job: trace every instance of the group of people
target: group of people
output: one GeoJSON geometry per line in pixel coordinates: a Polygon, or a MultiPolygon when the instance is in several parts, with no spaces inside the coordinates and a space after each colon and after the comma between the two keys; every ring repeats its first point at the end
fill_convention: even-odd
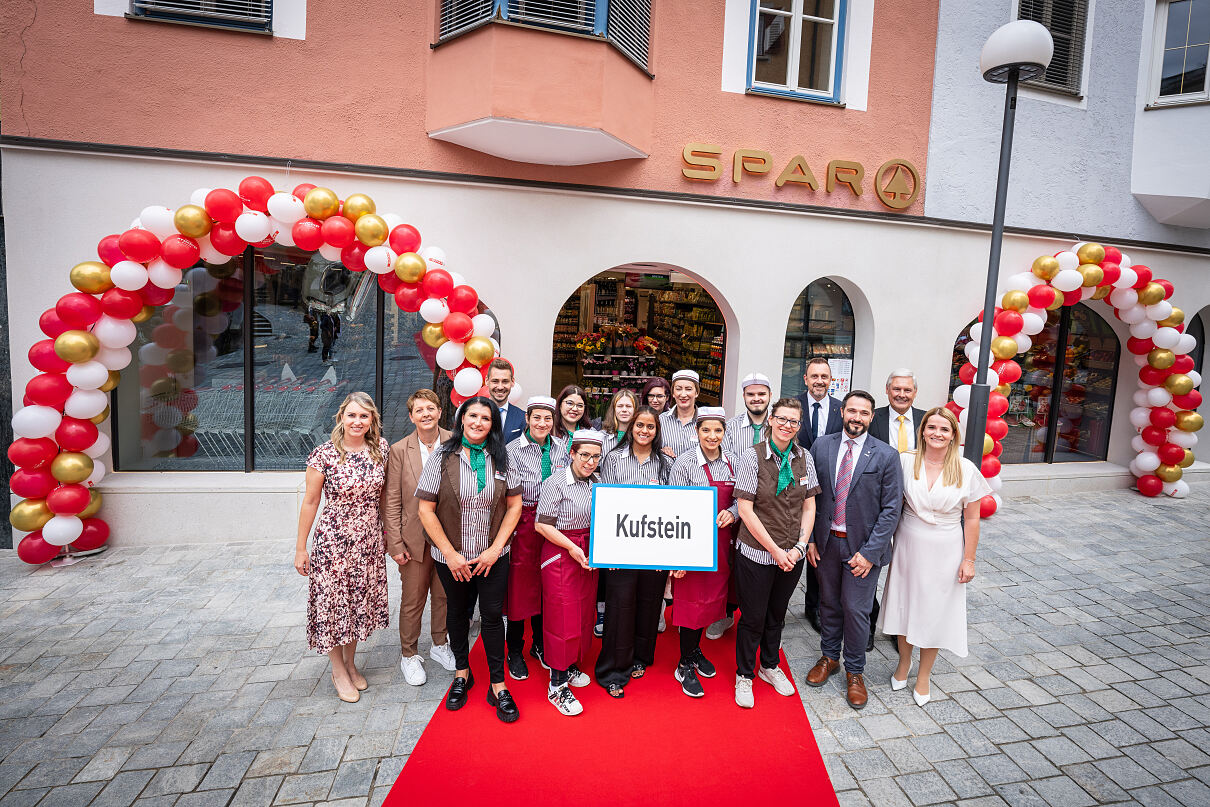
{"type": "Polygon", "coordinates": [[[909,369],[890,374],[884,408],[863,390],[832,398],[830,364],[816,358],[807,365],[802,395],[773,401],[770,379],[756,372],[741,381],[744,410],[730,419],[721,407],[698,406],[700,379],[691,369],[615,394],[599,423],[589,421],[584,390],[569,385],[556,397],[532,396],[523,408],[511,403],[512,366],[502,359],[489,365],[486,396],[475,396],[458,407],[449,432],[440,427],[441,401],[432,390],[418,390],[406,402],[415,431],[392,446],[382,437],[379,413],[368,395],[352,392],[340,407],[330,439],[309,456],[294,566],[309,579],[308,642],[331,659],[332,681],[340,699],[355,702],[368,683],[355,664],[356,644],[389,622],[385,555],[397,564],[402,584],[399,626],[403,675],[412,686],[427,681],[418,646],[425,603],[431,602],[432,660],[454,673],[445,708],[462,709],[475,682],[469,664],[470,621],[477,605],[490,680],[486,701],[509,724],[521,714],[506,681],[529,678],[528,657],[549,671],[548,701],[568,717],[584,711],[573,690],[596,682],[616,699],[654,666],[656,637],[667,621],[678,630],[680,655],[673,673],[685,695],[699,699],[718,670],[703,639],[717,639],[735,624],[735,703],[748,709],[754,705],[753,681],[759,677],[784,697],[796,692],[780,663],[781,637],[790,600],[806,570],[806,617],[821,635],[821,656],[804,680],[818,688],[844,664],[847,702],[858,710],[866,705],[865,658],[878,628],[896,640],[900,662],[889,680],[892,691],[906,688],[916,646],[921,654],[912,697],[922,706],[930,697],[929,676],[939,648],[966,655],[965,584],[972,579],[979,532],[979,500],[990,491],[978,469],[960,456],[958,422],[944,406],[924,411],[914,407],[917,380],[909,369]],[[594,569],[588,562],[593,484],[712,486],[717,492],[718,567],[714,570],[594,569]],[[880,609],[875,597],[882,567],[890,566],[880,609]],[[587,665],[595,635],[602,642],[590,677],[587,665]]]}

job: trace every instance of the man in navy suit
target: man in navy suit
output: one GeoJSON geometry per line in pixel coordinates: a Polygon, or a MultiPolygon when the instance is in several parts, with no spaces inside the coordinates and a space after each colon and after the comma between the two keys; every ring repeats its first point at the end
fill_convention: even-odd
{"type": "Polygon", "coordinates": [[[871,609],[881,570],[891,559],[891,539],[899,521],[902,503],[902,477],[898,451],[866,434],[873,416],[874,399],[867,391],[852,391],[843,401],[843,433],[821,437],[811,448],[822,492],[816,497],[816,519],[806,558],[816,569],[820,585],[821,657],[807,675],[806,684],[819,688],[839,669],[842,646],[846,675],[846,697],[852,708],[862,709],[869,699],[863,679],[871,609]]]}
{"type": "Polygon", "coordinates": [[[514,386],[513,367],[507,359],[497,358],[491,362],[486,383],[491,398],[500,411],[503,427],[503,438],[506,445],[522,433],[526,427],[524,410],[517,406],[509,405],[509,397],[514,386]]]}
{"type": "MultiPolygon", "coordinates": [[[[828,394],[833,377],[827,359],[816,357],[808,362],[803,378],[807,389],[797,397],[802,405],[803,419],[798,436],[800,445],[809,450],[817,439],[826,435],[840,432],[842,427],[841,402],[828,394]]],[[[819,589],[815,569],[808,567],[806,571],[806,592],[804,616],[818,633],[821,629],[818,613],[819,589]]]]}

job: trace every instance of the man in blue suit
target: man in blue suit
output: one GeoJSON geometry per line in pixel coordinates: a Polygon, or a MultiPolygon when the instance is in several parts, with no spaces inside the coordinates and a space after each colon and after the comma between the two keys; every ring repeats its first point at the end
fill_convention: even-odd
{"type": "Polygon", "coordinates": [[[486,385],[492,400],[497,406],[500,412],[503,426],[503,437],[506,445],[523,432],[526,427],[524,410],[517,406],[509,405],[509,397],[514,386],[513,367],[507,359],[497,358],[490,363],[486,385]]]}
{"type": "MultiPolygon", "coordinates": [[[[830,366],[825,358],[815,357],[808,362],[803,376],[806,390],[797,397],[802,405],[803,420],[798,436],[798,443],[808,450],[819,437],[840,432],[842,427],[841,402],[829,394],[832,378],[830,366]]],[[[804,616],[812,627],[819,633],[821,628],[818,612],[819,590],[815,569],[808,567],[806,571],[806,591],[804,616]]]]}
{"type": "Polygon", "coordinates": [[[811,449],[822,491],[816,498],[816,519],[806,558],[816,569],[820,586],[821,658],[806,676],[806,684],[819,688],[839,669],[842,646],[846,673],[846,697],[852,708],[863,709],[869,698],[863,679],[871,609],[881,570],[891,559],[891,540],[899,521],[902,503],[902,477],[898,451],[866,434],[873,416],[874,400],[868,392],[854,390],[843,401],[843,433],[825,436],[815,441],[811,449]]]}

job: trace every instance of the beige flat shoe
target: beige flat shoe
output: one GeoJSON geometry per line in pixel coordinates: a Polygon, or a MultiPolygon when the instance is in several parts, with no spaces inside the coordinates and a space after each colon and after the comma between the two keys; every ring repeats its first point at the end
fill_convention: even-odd
{"type": "Polygon", "coordinates": [[[368,687],[368,683],[364,676],[356,672],[351,676],[354,685],[358,691],[365,691],[368,687]]]}
{"type": "Polygon", "coordinates": [[[342,691],[333,677],[332,682],[338,696],[342,701],[349,703],[355,703],[359,701],[361,692],[355,689],[351,692],[342,691]]]}

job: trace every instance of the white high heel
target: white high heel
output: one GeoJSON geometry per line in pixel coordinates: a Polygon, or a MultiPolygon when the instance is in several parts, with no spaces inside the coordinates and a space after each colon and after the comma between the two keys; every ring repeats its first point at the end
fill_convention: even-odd
{"type": "Polygon", "coordinates": [[[899,680],[894,677],[894,672],[890,676],[890,684],[892,691],[899,691],[907,687],[907,680],[899,680]]]}
{"type": "Polygon", "coordinates": [[[931,688],[929,694],[921,695],[913,688],[912,695],[916,704],[921,707],[925,706],[931,700],[931,688]]]}

